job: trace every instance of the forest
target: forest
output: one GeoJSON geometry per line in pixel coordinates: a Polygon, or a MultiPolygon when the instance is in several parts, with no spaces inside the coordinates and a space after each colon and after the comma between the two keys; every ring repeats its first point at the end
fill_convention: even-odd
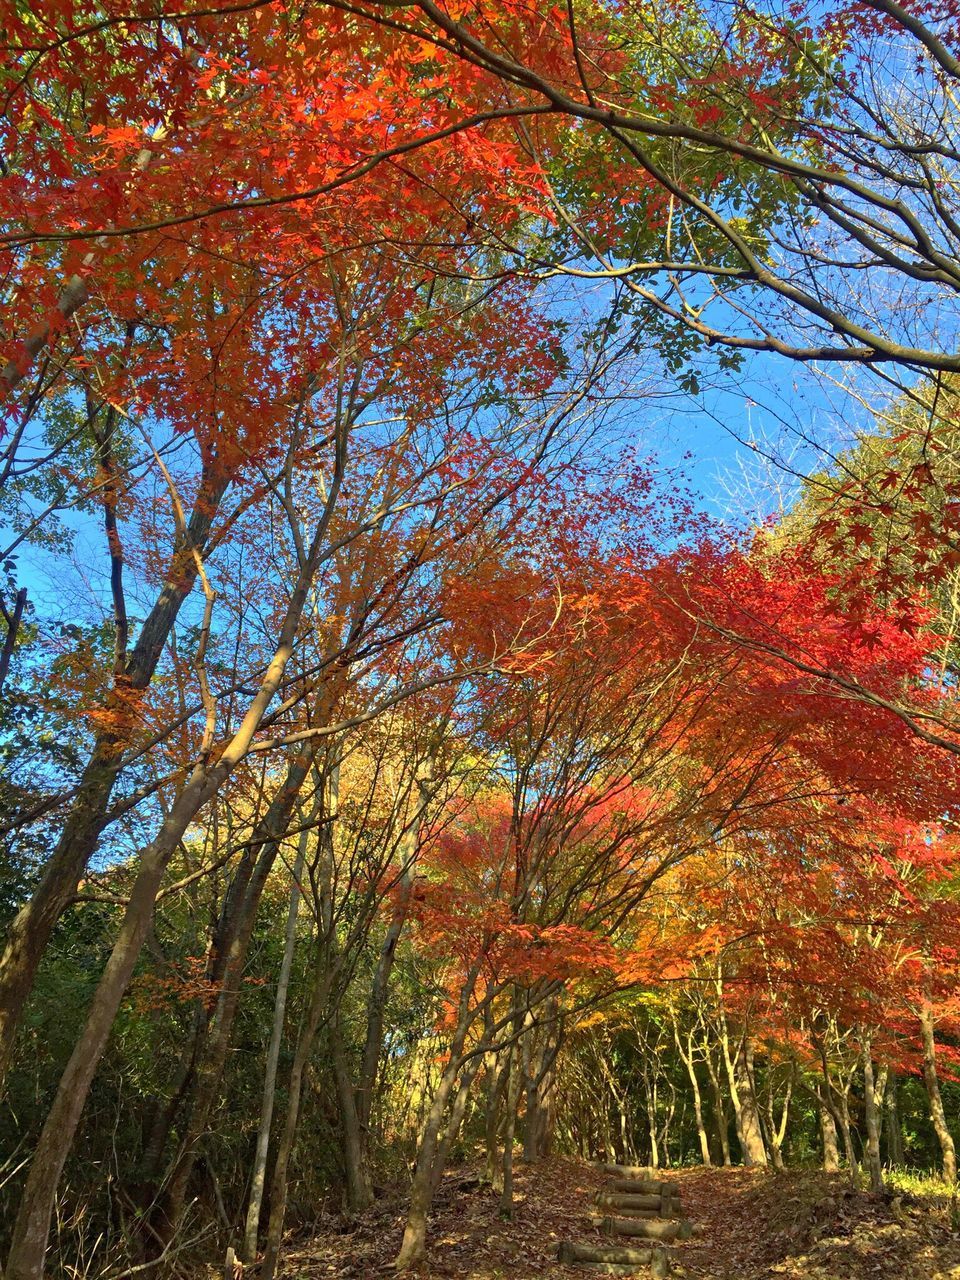
{"type": "Polygon", "coordinates": [[[6,1280],[518,1277],[619,1274],[824,1280],[960,1276],[960,5],[945,0],[0,0],[0,1275],[6,1280]],[[594,1196],[624,1218],[583,1219],[594,1196]]]}

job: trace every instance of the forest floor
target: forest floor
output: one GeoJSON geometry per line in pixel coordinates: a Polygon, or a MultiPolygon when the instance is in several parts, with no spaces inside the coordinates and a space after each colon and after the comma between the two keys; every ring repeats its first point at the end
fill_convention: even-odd
{"type": "MultiPolygon", "coordinates": [[[[664,1175],[680,1185],[685,1215],[700,1226],[700,1234],[675,1248],[674,1275],[684,1280],[960,1280],[960,1234],[952,1229],[949,1197],[898,1193],[882,1198],[852,1189],[846,1176],[804,1171],[782,1173],[697,1168],[673,1170],[664,1175]]],[[[514,1221],[499,1219],[496,1198],[469,1167],[453,1168],[445,1177],[431,1218],[430,1260],[416,1274],[423,1280],[572,1280],[592,1273],[555,1261],[560,1240],[599,1241],[596,1229],[583,1219],[605,1177],[598,1169],[574,1161],[555,1159],[536,1166],[517,1165],[514,1221]]],[[[391,1274],[402,1231],[402,1204],[384,1196],[366,1216],[351,1223],[332,1221],[309,1238],[293,1239],[282,1257],[282,1280],[377,1280],[391,1274]]]]}

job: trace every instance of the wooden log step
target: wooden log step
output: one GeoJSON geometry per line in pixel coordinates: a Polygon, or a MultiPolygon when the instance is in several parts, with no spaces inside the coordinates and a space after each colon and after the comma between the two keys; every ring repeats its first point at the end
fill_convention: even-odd
{"type": "Polygon", "coordinates": [[[601,1245],[579,1244],[571,1242],[564,1242],[559,1246],[558,1257],[561,1262],[611,1262],[623,1265],[646,1266],[651,1262],[653,1250],[651,1247],[637,1248],[621,1245],[601,1245]]]}
{"type": "Polygon", "coordinates": [[[611,1217],[604,1217],[599,1224],[603,1234],[630,1236],[670,1243],[679,1238],[689,1238],[689,1235],[681,1237],[684,1224],[679,1221],[667,1221],[660,1219],[638,1219],[611,1217]]]}
{"type": "Polygon", "coordinates": [[[635,1208],[652,1209],[659,1212],[663,1206],[663,1198],[660,1194],[640,1193],[620,1193],[601,1190],[597,1197],[597,1203],[618,1208],[635,1208]]]}
{"type": "Polygon", "coordinates": [[[649,1268],[652,1275],[659,1277],[669,1275],[669,1260],[666,1250],[657,1247],[639,1249],[622,1246],[607,1246],[585,1245],[564,1241],[558,1247],[558,1259],[561,1263],[577,1265],[608,1274],[635,1274],[640,1268],[649,1268]]]}
{"type": "Polygon", "coordinates": [[[591,1221],[598,1225],[606,1216],[615,1216],[619,1218],[638,1220],[661,1220],[662,1215],[655,1209],[639,1209],[608,1206],[599,1206],[586,1214],[591,1221]]]}
{"type": "Polygon", "coordinates": [[[675,1190],[668,1190],[662,1195],[661,1202],[661,1215],[665,1218],[672,1218],[681,1216],[681,1204],[679,1192],[675,1190]]]}
{"type": "Polygon", "coordinates": [[[679,1186],[673,1183],[651,1179],[627,1178],[617,1178],[606,1185],[605,1189],[610,1191],[628,1193],[669,1195],[676,1196],[680,1194],[679,1186]]]}
{"type": "Polygon", "coordinates": [[[601,1167],[605,1172],[624,1177],[657,1179],[659,1171],[649,1166],[633,1166],[606,1162],[601,1163],[601,1167]]]}
{"type": "Polygon", "coordinates": [[[649,1270],[628,1264],[577,1262],[579,1263],[569,1264],[577,1267],[592,1274],[617,1275],[637,1277],[641,1275],[668,1275],[669,1271],[656,1271],[654,1262],[650,1264],[649,1270]]]}

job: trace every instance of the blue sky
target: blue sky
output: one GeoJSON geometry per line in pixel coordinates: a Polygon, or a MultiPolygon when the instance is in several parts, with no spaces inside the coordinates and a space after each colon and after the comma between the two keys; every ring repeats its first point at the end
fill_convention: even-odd
{"type": "Polygon", "coordinates": [[[750,523],[789,504],[799,485],[799,475],[829,464],[830,455],[851,441],[856,430],[869,426],[869,414],[859,402],[832,382],[840,371],[827,371],[827,378],[803,366],[775,356],[757,356],[750,359],[747,373],[720,377],[695,397],[676,392],[653,397],[635,414],[636,441],[666,466],[681,465],[704,510],[713,517],[736,523],[750,523]]]}

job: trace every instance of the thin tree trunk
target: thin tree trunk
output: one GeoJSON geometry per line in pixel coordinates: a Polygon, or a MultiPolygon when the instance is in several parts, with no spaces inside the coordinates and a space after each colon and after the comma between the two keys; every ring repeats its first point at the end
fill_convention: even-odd
{"type": "Polygon", "coordinates": [[[889,1076],[889,1085],[885,1102],[885,1117],[887,1161],[888,1168],[902,1167],[904,1163],[904,1155],[903,1136],[900,1118],[898,1099],[898,1078],[895,1072],[891,1070],[889,1076]]]}
{"type": "Polygon", "coordinates": [[[950,1186],[955,1185],[957,1178],[957,1160],[955,1143],[946,1121],[939,1084],[937,1068],[933,1010],[929,1002],[925,1002],[919,1013],[923,1052],[923,1074],[929,1101],[931,1119],[941,1150],[943,1179],[950,1186]]]}
{"type": "Polygon", "coordinates": [[[97,1067],[134,968],[153,915],[153,907],[165,869],[198,806],[190,786],[181,795],[152,845],[145,852],[129,897],[118,936],[95,993],[84,1026],[65,1069],[35,1150],[15,1226],[4,1280],[41,1280],[50,1222],[59,1181],[97,1067]]]}
{"type": "MultiPolygon", "coordinates": [[[[469,1005],[480,969],[476,962],[468,972],[460,997],[457,1025],[451,1042],[449,1056],[428,1109],[420,1142],[401,1247],[395,1265],[399,1272],[420,1262],[425,1254],[428,1216],[436,1188],[441,1133],[445,1111],[461,1069],[461,1057],[467,1034],[476,1013],[469,1005]]],[[[273,1280],[272,1274],[262,1280],[273,1280]]],[[[480,1054],[474,1061],[479,1066],[480,1054]]]]}
{"type": "MultiPolygon", "coordinates": [[[[513,1216],[513,1184],[514,1148],[517,1114],[523,1079],[519,1042],[511,1047],[509,1062],[506,1111],[503,1142],[502,1185],[499,1206],[499,1217],[510,1220],[513,1216]]],[[[516,1014],[514,1023],[515,1029],[519,1022],[519,1014],[516,1014]]]]}
{"type": "MultiPolygon", "coordinates": [[[[554,1119],[555,1067],[562,1040],[562,1024],[558,1017],[558,1003],[553,997],[546,1002],[546,1022],[533,1033],[530,1051],[524,1057],[526,1104],[524,1131],[524,1161],[535,1162],[548,1155],[552,1143],[554,1119]]],[[[627,1130],[628,1117],[625,1105],[621,1105],[621,1139],[626,1153],[630,1143],[627,1130]]]]}
{"type": "Polygon", "coordinates": [[[853,1140],[852,1127],[849,1106],[849,1093],[846,1089],[841,1095],[840,1122],[841,1135],[843,1140],[845,1156],[852,1179],[856,1181],[859,1171],[859,1165],[853,1140]]]}
{"type": "MultiPolygon", "coordinates": [[[[177,1074],[177,1083],[167,1104],[159,1110],[150,1130],[139,1164],[139,1202],[152,1212],[142,1219],[153,1249],[156,1243],[154,1217],[158,1206],[162,1162],[170,1134],[183,1107],[193,1096],[196,1078],[203,1056],[207,1052],[211,1021],[217,1010],[210,1012],[202,1002],[198,1001],[190,1037],[182,1052],[177,1074]]],[[[244,913],[244,902],[262,850],[262,839],[260,845],[252,840],[244,850],[227,887],[209,950],[204,979],[209,990],[219,990],[223,987],[227,965],[244,913]]]]}
{"type": "Polygon", "coordinates": [[[722,1015],[722,1045],[730,1090],[744,1162],[748,1166],[767,1167],[767,1156],[759,1121],[759,1115],[751,1073],[752,1052],[746,1032],[741,1036],[734,1052],[731,1047],[726,1018],[722,1015]]]}
{"type": "Polygon", "coordinates": [[[479,1070],[481,1058],[478,1054],[461,1069],[460,1081],[451,1106],[447,1122],[443,1129],[441,1139],[438,1144],[433,1166],[433,1191],[436,1192],[440,1185],[449,1155],[460,1131],[471,1094],[473,1082],[479,1070]]]}
{"type": "Polygon", "coordinates": [[[670,1168],[672,1164],[672,1160],[670,1148],[670,1131],[676,1108],[676,1089],[667,1077],[665,1081],[669,1090],[670,1096],[670,1102],[665,1112],[662,1126],[660,1130],[660,1146],[663,1153],[663,1160],[665,1167],[670,1168]]]}
{"type": "MultiPolygon", "coordinates": [[[[733,1110],[737,1137],[745,1163],[749,1163],[746,1153],[746,1144],[743,1127],[743,1111],[738,1078],[734,1060],[735,1055],[731,1047],[729,1025],[721,1008],[720,1019],[720,1042],[730,1098],[733,1110]]],[[[735,1054],[739,1057],[739,1044],[735,1054]]]]}
{"type": "Polygon", "coordinates": [[[0,1093],[11,1063],[24,1006],[32,990],[38,968],[54,928],[71,901],[105,825],[110,797],[123,761],[124,750],[140,722],[136,714],[136,695],[148,687],[180,608],[193,589],[198,574],[197,559],[209,536],[212,523],[227,488],[227,480],[213,477],[211,468],[206,468],[184,536],[178,537],[163,588],[142,628],[136,645],[106,702],[112,728],[98,736],[77,788],[76,795],[35,891],[8,925],[0,962],[0,1093]]]}
{"type": "MultiPolygon", "coordinates": [[[[270,1211],[264,1253],[259,1280],[274,1280],[285,1221],[288,1186],[289,1166],[295,1147],[305,1072],[316,1035],[326,1006],[331,976],[329,969],[318,964],[308,1012],[300,1034],[291,1067],[287,1093],[287,1106],[283,1130],[278,1143],[271,1182],[270,1211]]],[[[318,961],[322,960],[324,953],[322,943],[318,938],[318,961]]]]}
{"type": "Polygon", "coordinates": [[[372,1203],[373,1197],[357,1105],[357,1096],[347,1063],[338,1014],[334,1012],[329,1022],[328,1031],[333,1072],[339,1107],[348,1206],[352,1212],[361,1212],[372,1203]]]}
{"type": "MultiPolygon", "coordinates": [[[[456,1069],[449,1063],[443,1074],[427,1115],[410,1194],[410,1202],[400,1252],[396,1261],[396,1268],[401,1271],[420,1261],[425,1255],[427,1219],[435,1191],[434,1174],[436,1157],[444,1112],[456,1078],[456,1069]]],[[[263,1280],[273,1280],[271,1275],[263,1280]]]]}
{"type": "Polygon", "coordinates": [[[710,1081],[714,1107],[714,1118],[721,1150],[722,1163],[724,1167],[730,1167],[732,1163],[729,1134],[729,1114],[723,1095],[718,1074],[711,1057],[709,1045],[705,1041],[704,1048],[704,1060],[710,1081]]]}
{"type": "Polygon", "coordinates": [[[681,1042],[678,1025],[675,1019],[673,1028],[676,1047],[685,1066],[691,1083],[695,1120],[702,1162],[705,1167],[710,1167],[712,1163],[709,1147],[709,1141],[703,1118],[702,1097],[696,1070],[693,1048],[693,1031],[687,1033],[687,1047],[685,1051],[681,1042]]]}
{"type": "Polygon", "coordinates": [[[821,1106],[821,1123],[824,1139],[824,1169],[828,1170],[828,1162],[834,1159],[839,1170],[839,1154],[837,1150],[837,1138],[838,1130],[843,1134],[845,1150],[852,1177],[856,1178],[857,1166],[850,1132],[848,1098],[836,1089],[831,1078],[825,1044],[821,1036],[811,1028],[814,1043],[819,1055],[824,1089],[816,1093],[821,1106]],[[830,1116],[830,1124],[823,1119],[823,1112],[830,1116]],[[828,1143],[832,1139],[832,1153],[828,1155],[828,1143]]]}
{"type": "Polygon", "coordinates": [[[741,1122],[745,1162],[751,1166],[767,1167],[768,1162],[767,1154],[761,1127],[753,1076],[753,1049],[746,1033],[741,1042],[734,1066],[741,1105],[741,1122]]]}
{"type": "MultiPolygon", "coordinates": [[[[542,1034],[541,1029],[531,1027],[521,1039],[522,1087],[525,1098],[525,1112],[523,1132],[524,1161],[533,1162],[539,1158],[540,1142],[539,1132],[540,1114],[539,1081],[543,1055],[542,1034]]],[[[512,1198],[510,1206],[512,1213],[512,1198]]]]}
{"type": "MultiPolygon", "coordinates": [[[[183,1214],[190,1176],[218,1094],[243,984],[242,975],[264,888],[278,855],[301,789],[309,774],[313,756],[313,750],[298,754],[290,763],[284,782],[254,833],[254,850],[259,846],[259,854],[245,891],[238,902],[225,942],[220,991],[197,1067],[190,1108],[155,1226],[157,1240],[166,1243],[176,1232],[183,1214]]],[[[313,823],[319,811],[319,803],[315,803],[309,820],[313,823]]]]}
{"type": "Polygon", "coordinates": [[[795,1064],[792,1063],[790,1075],[786,1083],[779,1125],[773,1139],[775,1143],[780,1161],[780,1167],[784,1168],[783,1149],[787,1135],[789,1123],[791,1100],[792,1101],[795,1076],[795,1064]]]}
{"type": "MultiPolygon", "coordinates": [[[[434,1162],[444,1110],[453,1086],[455,1075],[448,1066],[433,1099],[427,1116],[410,1193],[410,1200],[401,1247],[396,1262],[396,1270],[401,1271],[419,1262],[425,1254],[426,1244],[427,1220],[435,1189],[433,1180],[434,1162]]],[[[272,1276],[265,1276],[263,1280],[272,1280],[272,1276]]]]}
{"type": "Polygon", "coordinates": [[[418,792],[415,810],[401,841],[401,875],[396,902],[381,949],[368,1000],[367,1026],[356,1108],[361,1129],[365,1133],[369,1128],[372,1101],[383,1043],[383,1027],[389,981],[394,966],[397,946],[407,919],[414,880],[414,870],[419,844],[421,822],[433,791],[434,766],[431,758],[417,772],[416,784],[418,792]]]}
{"type": "Polygon", "coordinates": [[[765,1114],[767,1135],[772,1165],[778,1170],[783,1170],[784,1166],[775,1117],[774,1105],[773,1083],[768,1070],[767,1087],[765,1091],[765,1114]]]}
{"type": "Polygon", "coordinates": [[[864,1077],[864,1115],[867,1138],[865,1154],[865,1160],[870,1180],[871,1191],[879,1195],[883,1190],[883,1180],[880,1153],[880,1132],[877,1088],[872,1057],[871,1035],[865,1031],[862,1040],[862,1058],[864,1077]]]}
{"type": "Polygon", "coordinates": [[[839,1171],[840,1163],[837,1126],[833,1115],[821,1100],[819,1106],[819,1115],[821,1130],[823,1150],[822,1168],[826,1173],[835,1173],[839,1171]]]}
{"type": "Polygon", "coordinates": [[[491,1051],[484,1055],[486,1078],[485,1120],[484,1126],[486,1154],[486,1180],[497,1193],[502,1192],[502,1164],[499,1147],[499,1126],[501,1106],[507,1075],[501,1053],[491,1051]]]}
{"type": "Polygon", "coordinates": [[[246,1263],[252,1263],[256,1257],[260,1219],[274,1106],[276,1097],[276,1082],[285,1016],[285,1011],[296,941],[296,924],[302,892],[300,884],[309,836],[309,828],[305,825],[298,842],[298,850],[292,873],[292,881],[281,966],[278,977],[271,1034],[265,1065],[261,1110],[241,1256],[246,1263]]]}
{"type": "Polygon", "coordinates": [[[765,1093],[765,1115],[767,1123],[767,1138],[772,1163],[776,1169],[783,1170],[785,1166],[783,1155],[783,1146],[788,1127],[790,1107],[794,1083],[795,1068],[792,1062],[790,1072],[785,1082],[784,1093],[779,1122],[776,1117],[775,1096],[775,1077],[772,1065],[768,1065],[767,1078],[765,1093]]]}
{"type": "Polygon", "coordinates": [[[648,1135],[650,1150],[650,1166],[655,1169],[660,1167],[659,1150],[657,1140],[657,1132],[656,1113],[657,1107],[656,1084],[645,1066],[643,1071],[648,1128],[648,1135]]]}

